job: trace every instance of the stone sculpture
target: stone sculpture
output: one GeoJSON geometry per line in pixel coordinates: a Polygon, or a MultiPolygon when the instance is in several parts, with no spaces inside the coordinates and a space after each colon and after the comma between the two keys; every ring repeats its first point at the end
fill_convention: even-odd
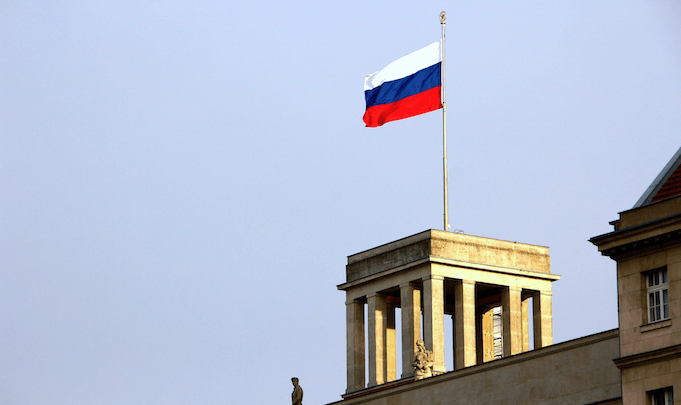
{"type": "Polygon", "coordinates": [[[298,384],[299,384],[299,380],[297,377],[293,377],[291,380],[294,387],[292,394],[292,405],[302,405],[303,394],[303,390],[302,389],[298,384]]]}
{"type": "Polygon", "coordinates": [[[432,351],[426,349],[423,340],[419,339],[416,343],[416,349],[413,364],[415,371],[415,379],[418,380],[433,376],[432,372],[434,361],[432,351]]]}

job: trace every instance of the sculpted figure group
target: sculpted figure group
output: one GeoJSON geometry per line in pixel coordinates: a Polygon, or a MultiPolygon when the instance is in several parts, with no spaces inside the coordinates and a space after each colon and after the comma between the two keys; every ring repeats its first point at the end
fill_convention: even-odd
{"type": "Polygon", "coordinates": [[[432,351],[426,349],[423,340],[419,339],[416,343],[416,349],[413,364],[415,371],[415,379],[418,380],[433,376],[432,372],[434,361],[433,355],[432,351]]]}
{"type": "MultiPolygon", "coordinates": [[[[416,349],[413,362],[413,366],[415,371],[415,379],[418,380],[429,377],[433,375],[432,371],[434,362],[433,354],[432,351],[426,349],[425,344],[420,338],[416,343],[416,349]]],[[[303,391],[299,384],[299,379],[294,376],[291,380],[294,388],[292,394],[292,405],[302,405],[303,391]]]]}

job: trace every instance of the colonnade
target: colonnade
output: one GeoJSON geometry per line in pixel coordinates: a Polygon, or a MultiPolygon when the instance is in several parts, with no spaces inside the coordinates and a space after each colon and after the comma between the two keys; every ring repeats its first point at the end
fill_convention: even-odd
{"type": "Polygon", "coordinates": [[[507,357],[529,350],[531,335],[534,339],[534,349],[552,344],[551,283],[561,277],[551,273],[548,248],[544,247],[435,230],[431,229],[348,257],[345,282],[337,287],[346,293],[347,353],[347,394],[400,379],[408,379],[414,375],[413,362],[416,340],[423,339],[427,350],[433,351],[433,375],[445,373],[445,316],[452,316],[454,345],[451,349],[455,371],[494,359],[493,310],[501,307],[503,356],[507,357]],[[396,308],[401,308],[401,370],[397,370],[397,351],[396,308]],[[530,298],[533,304],[533,335],[529,330],[530,298]]]}
{"type": "MultiPolygon", "coordinates": [[[[434,359],[433,372],[437,374],[446,372],[444,327],[445,311],[445,280],[454,285],[453,331],[454,341],[453,353],[455,370],[493,360],[492,310],[494,303],[486,302],[484,307],[478,308],[476,301],[476,282],[471,280],[452,279],[432,274],[419,279],[399,284],[399,297],[395,297],[394,287],[390,292],[373,292],[346,301],[347,315],[347,363],[348,393],[414,375],[413,360],[416,340],[423,339],[427,349],[432,350],[434,359]],[[397,340],[395,316],[397,307],[401,308],[401,343],[402,369],[399,376],[396,368],[397,340]],[[365,380],[366,371],[365,330],[368,334],[368,385],[365,380]],[[365,304],[367,308],[367,318],[365,322],[365,304]]],[[[552,344],[551,291],[533,291],[514,286],[492,286],[500,290],[500,302],[503,326],[503,356],[507,357],[529,350],[529,297],[533,303],[533,337],[535,349],[552,344]]]]}

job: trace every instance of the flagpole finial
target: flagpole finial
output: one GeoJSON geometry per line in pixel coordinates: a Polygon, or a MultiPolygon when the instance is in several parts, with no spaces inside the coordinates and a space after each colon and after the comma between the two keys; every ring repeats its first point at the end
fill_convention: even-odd
{"type": "Polygon", "coordinates": [[[441,24],[445,24],[446,16],[446,12],[444,11],[443,10],[440,14],[440,20],[441,24]]]}

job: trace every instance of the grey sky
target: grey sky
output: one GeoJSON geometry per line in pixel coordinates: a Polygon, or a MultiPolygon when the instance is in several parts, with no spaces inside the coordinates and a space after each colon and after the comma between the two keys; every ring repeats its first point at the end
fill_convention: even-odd
{"type": "Polygon", "coordinates": [[[440,38],[439,11],[447,10],[447,85],[451,225],[469,234],[549,246],[553,272],[563,276],[554,286],[554,338],[559,342],[617,327],[615,264],[599,255],[587,238],[612,230],[607,223],[632,206],[681,144],[681,5],[672,1],[319,2],[127,1],[0,1],[0,404],[286,404],[290,399],[290,377],[298,375],[308,405],[337,401],[345,388],[345,296],[334,287],[344,281],[345,256],[431,228],[442,229],[441,114],[436,112],[372,129],[363,128],[363,77],[440,38]]]}

